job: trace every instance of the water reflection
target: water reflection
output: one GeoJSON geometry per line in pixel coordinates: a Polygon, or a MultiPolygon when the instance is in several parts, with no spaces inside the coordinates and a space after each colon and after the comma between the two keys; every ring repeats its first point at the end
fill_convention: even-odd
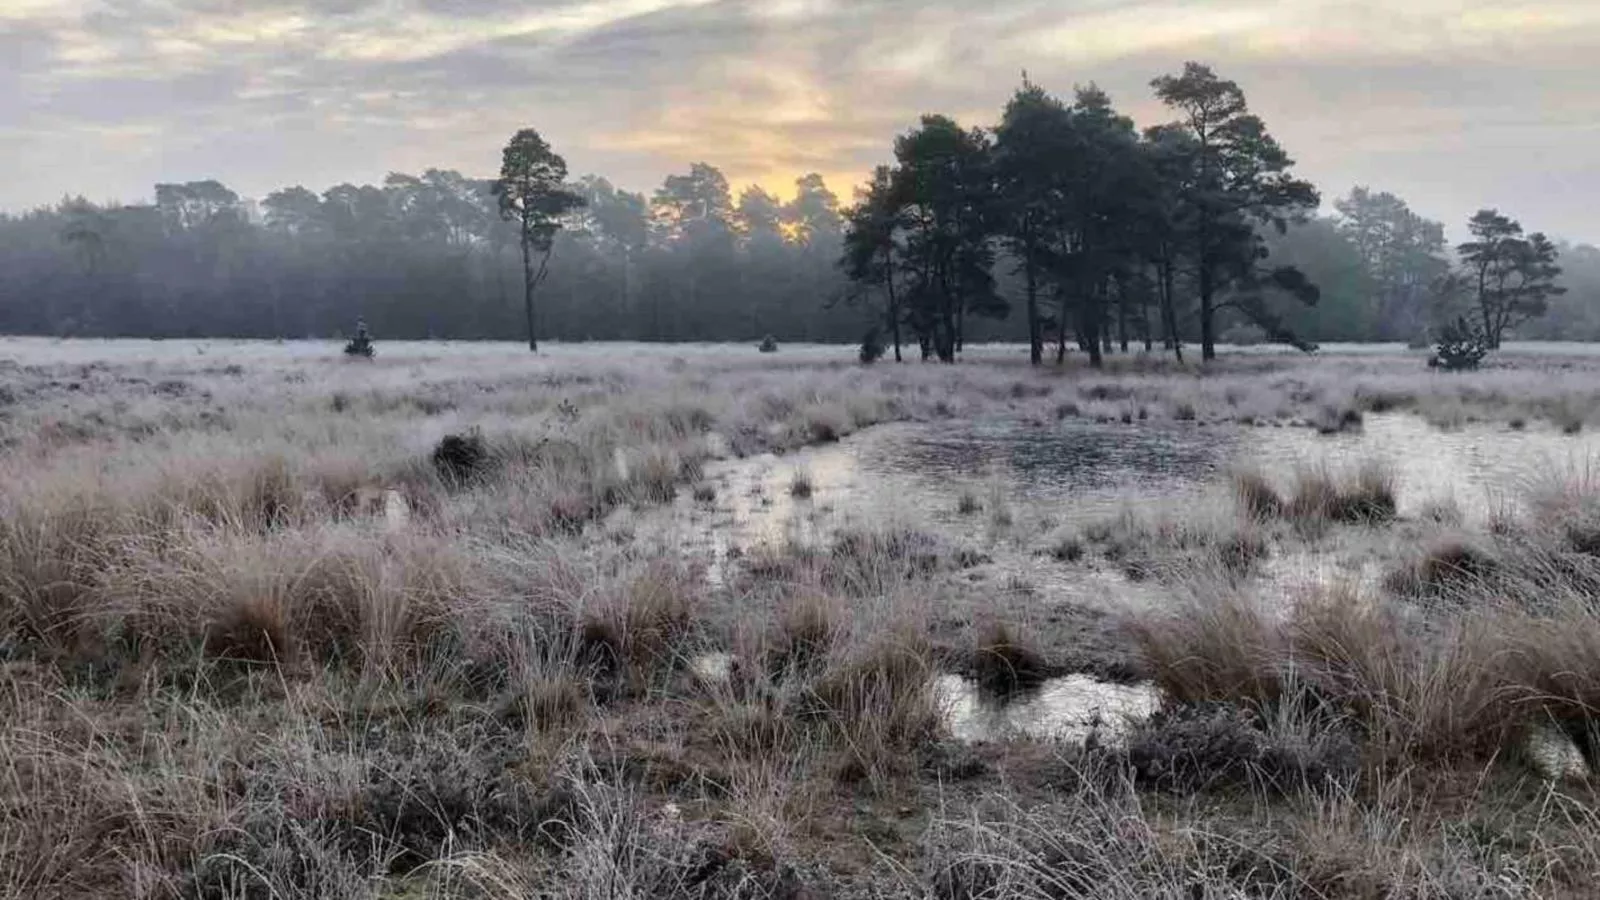
{"type": "Polygon", "coordinates": [[[1359,432],[1322,436],[1305,429],[1244,430],[1236,447],[1239,459],[1273,473],[1286,473],[1298,466],[1320,464],[1353,465],[1367,459],[1378,459],[1391,466],[1398,476],[1400,515],[1416,516],[1426,505],[1446,498],[1455,500],[1470,521],[1480,523],[1501,504],[1512,503],[1531,484],[1542,478],[1585,472],[1600,453],[1600,434],[1564,435],[1549,429],[1513,430],[1499,425],[1475,425],[1448,431],[1438,430],[1416,415],[1398,414],[1370,415],[1359,432]]]}
{"type": "MultiPolygon", "coordinates": [[[[1286,482],[1298,467],[1321,464],[1350,465],[1373,459],[1388,463],[1398,475],[1400,515],[1416,516],[1430,504],[1453,500],[1473,525],[1522,492],[1530,481],[1554,473],[1584,469],[1600,451],[1600,434],[1565,436],[1550,430],[1516,431],[1486,424],[1443,433],[1410,414],[1369,415],[1362,431],[1325,437],[1305,428],[1268,428],[1171,422],[1116,423],[987,421],[883,425],[839,442],[780,457],[769,455],[711,463],[707,473],[717,489],[712,505],[682,496],[662,525],[659,539],[710,559],[711,579],[719,581],[730,558],[761,545],[820,545],[837,529],[854,524],[899,521],[940,531],[958,542],[989,544],[997,563],[1030,579],[1060,580],[1064,567],[1039,564],[1022,546],[1007,547],[986,514],[961,515],[955,507],[963,490],[985,497],[997,491],[1022,522],[1079,525],[1113,516],[1128,507],[1148,504],[1181,516],[1184,505],[1215,500],[1206,490],[1234,466],[1251,466],[1286,482]],[[789,484],[803,470],[813,487],[810,497],[792,497],[789,484]]],[[[1056,587],[1083,592],[1104,588],[1082,585],[1085,573],[1076,569],[1074,582],[1056,587]]]]}

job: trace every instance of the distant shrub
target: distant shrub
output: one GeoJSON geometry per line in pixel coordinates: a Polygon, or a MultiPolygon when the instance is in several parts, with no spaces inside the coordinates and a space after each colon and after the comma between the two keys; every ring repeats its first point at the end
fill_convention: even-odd
{"type": "Polygon", "coordinates": [[[778,349],[778,345],[774,336],[767,334],[761,341],[758,348],[760,353],[775,353],[778,349]]]}
{"type": "Polygon", "coordinates": [[[963,490],[958,499],[957,506],[958,513],[966,515],[974,514],[982,510],[982,500],[968,487],[963,490]]]}
{"type": "Polygon", "coordinates": [[[1220,342],[1236,346],[1254,346],[1266,343],[1270,337],[1265,330],[1253,324],[1239,324],[1225,330],[1220,336],[1220,342]]]}
{"type": "Polygon", "coordinates": [[[859,352],[859,359],[862,364],[869,365],[878,361],[883,357],[885,350],[879,329],[875,327],[866,332],[862,339],[859,352]]]}
{"type": "Polygon", "coordinates": [[[375,347],[365,321],[358,321],[356,335],[345,345],[344,352],[346,356],[370,359],[375,356],[375,347]]]}
{"type": "Polygon", "coordinates": [[[1328,405],[1321,408],[1314,424],[1319,434],[1329,435],[1362,430],[1364,422],[1363,413],[1351,406],[1338,406],[1328,405]]]}
{"type": "Polygon", "coordinates": [[[1463,317],[1458,317],[1454,322],[1448,323],[1440,329],[1435,355],[1429,359],[1429,367],[1447,371],[1468,371],[1477,369],[1490,350],[1487,340],[1463,317]]]}
{"type": "Polygon", "coordinates": [[[1082,540],[1075,534],[1064,534],[1049,547],[1050,555],[1059,562],[1073,563],[1082,559],[1085,554],[1085,548],[1082,540]]]}
{"type": "Polygon", "coordinates": [[[791,479],[789,492],[794,498],[804,499],[812,497],[814,486],[810,474],[802,470],[796,470],[791,479]]]}

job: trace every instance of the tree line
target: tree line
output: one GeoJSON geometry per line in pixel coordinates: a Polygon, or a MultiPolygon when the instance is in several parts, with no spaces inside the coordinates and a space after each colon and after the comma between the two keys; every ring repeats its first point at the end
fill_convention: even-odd
{"type": "Polygon", "coordinates": [[[1151,83],[1173,121],[1140,130],[1093,84],[1062,100],[1025,79],[992,128],[965,127],[947,116],[929,115],[895,141],[892,164],[879,167],[845,208],[819,175],[802,176],[787,203],[756,186],[735,194],[721,171],[703,162],[668,177],[652,195],[628,192],[595,175],[569,179],[565,161],[531,128],[517,133],[504,149],[499,177],[477,178],[446,170],[390,174],[381,185],[283,188],[253,204],[215,180],[157,185],[153,204],[96,204],[79,197],[19,215],[0,215],[0,332],[62,335],[313,337],[348,335],[362,318],[379,338],[747,341],[769,334],[783,341],[879,342],[948,361],[969,341],[1023,340],[1036,361],[1078,350],[1098,362],[1107,351],[1197,344],[1203,358],[1228,341],[1413,340],[1460,318],[1497,343],[1503,334],[1600,340],[1600,250],[1560,246],[1492,209],[1472,219],[1472,241],[1449,249],[1442,228],[1390,194],[1357,187],[1321,216],[1317,188],[1292,175],[1293,161],[1249,108],[1241,88],[1193,62],[1151,83]]]}
{"type": "Polygon", "coordinates": [[[1307,312],[1330,298],[1337,315],[1360,319],[1343,338],[1417,339],[1440,321],[1471,329],[1492,349],[1507,331],[1545,313],[1551,300],[1565,294],[1555,243],[1494,210],[1481,211],[1468,225],[1473,238],[1448,259],[1442,225],[1418,217],[1397,197],[1360,188],[1336,203],[1337,219],[1317,219],[1320,192],[1292,174],[1293,161],[1249,108],[1241,87],[1197,62],[1153,81],[1150,86],[1175,118],[1140,132],[1093,83],[1063,101],[1024,79],[993,129],[965,129],[947,116],[928,116],[894,143],[894,164],[880,167],[846,216],[844,268],[860,301],[875,305],[899,360],[904,336],[917,343],[923,358],[954,359],[965,339],[967,317],[1004,317],[1011,308],[1005,297],[1020,297],[1032,362],[1040,364],[1051,344],[1059,361],[1074,344],[1097,366],[1111,349],[1160,344],[1182,358],[1184,340],[1198,340],[1202,359],[1212,359],[1225,327],[1239,336],[1307,347],[1331,329],[1307,312]],[[999,292],[996,271],[1002,261],[1021,289],[999,292]],[[1347,256],[1344,273],[1329,257],[1347,256]]]}

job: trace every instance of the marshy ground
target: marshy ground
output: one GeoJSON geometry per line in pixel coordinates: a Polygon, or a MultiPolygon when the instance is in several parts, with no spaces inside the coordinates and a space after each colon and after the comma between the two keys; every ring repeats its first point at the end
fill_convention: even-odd
{"type": "Polygon", "coordinates": [[[0,377],[0,898],[645,897],[1586,897],[1600,878],[1592,709],[1600,697],[1600,485],[1588,468],[1600,423],[1600,355],[1514,347],[1483,372],[1446,376],[1409,353],[1239,354],[1205,369],[1141,357],[1113,359],[1108,371],[1026,366],[1015,349],[975,349],[961,365],[855,365],[847,348],[561,346],[537,357],[502,345],[383,344],[375,361],[345,361],[333,344],[6,341],[0,377]]]}

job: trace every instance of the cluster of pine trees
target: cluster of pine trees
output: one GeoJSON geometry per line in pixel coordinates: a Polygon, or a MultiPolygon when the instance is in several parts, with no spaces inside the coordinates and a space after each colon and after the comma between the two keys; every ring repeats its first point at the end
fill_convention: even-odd
{"type": "Polygon", "coordinates": [[[127,205],[70,198],[53,207],[0,217],[0,333],[94,336],[330,337],[344,335],[362,318],[380,338],[553,338],[561,340],[753,341],[766,334],[784,341],[856,342],[864,333],[947,360],[967,341],[1028,341],[1035,361],[1078,347],[1096,360],[1109,348],[1199,345],[1208,358],[1218,342],[1408,340],[1463,315],[1480,331],[1541,338],[1600,339],[1600,250],[1560,247],[1490,210],[1471,222],[1474,240],[1450,252],[1442,227],[1389,194],[1357,188],[1321,217],[1317,189],[1292,175],[1292,161],[1248,107],[1241,89],[1200,64],[1152,82],[1174,121],[1141,130],[1092,85],[1064,101],[1025,81],[993,128],[967,128],[944,116],[928,116],[894,143],[894,164],[880,167],[845,209],[819,175],[804,175],[787,203],[754,186],[735,195],[722,172],[702,162],[667,178],[651,196],[622,190],[596,175],[569,180],[564,161],[530,129],[513,138],[496,179],[439,170],[391,175],[380,185],[339,184],[320,193],[296,185],[250,202],[216,181],[156,185],[154,203],[127,205]]]}
{"type": "Polygon", "coordinates": [[[1443,316],[1461,316],[1494,347],[1507,330],[1546,312],[1550,299],[1563,294],[1555,244],[1495,211],[1483,211],[1469,223],[1474,240],[1459,247],[1460,271],[1446,258],[1443,226],[1417,216],[1395,197],[1358,188],[1338,204],[1338,220],[1315,220],[1319,191],[1291,174],[1292,160],[1249,108],[1242,89],[1201,64],[1188,63],[1181,73],[1154,79],[1152,89],[1176,118],[1140,132],[1095,85],[1078,89],[1070,104],[1024,80],[993,130],[966,129],[944,116],[929,116],[895,143],[895,164],[880,167],[847,219],[844,266],[864,301],[877,304],[899,359],[904,337],[915,339],[924,358],[954,359],[966,338],[967,316],[1006,316],[1006,295],[1021,297],[1032,361],[1039,364],[1052,343],[1058,361],[1075,344],[1098,366],[1104,351],[1138,342],[1148,351],[1158,341],[1181,357],[1185,336],[1197,337],[1203,359],[1212,359],[1224,330],[1302,347],[1330,331],[1304,312],[1324,298],[1323,280],[1344,278],[1337,308],[1365,319],[1349,338],[1415,339],[1443,316]],[[995,276],[1001,256],[1021,279],[1020,290],[1000,291],[995,276]],[[1326,264],[1329,247],[1347,250],[1356,279],[1326,264]]]}

